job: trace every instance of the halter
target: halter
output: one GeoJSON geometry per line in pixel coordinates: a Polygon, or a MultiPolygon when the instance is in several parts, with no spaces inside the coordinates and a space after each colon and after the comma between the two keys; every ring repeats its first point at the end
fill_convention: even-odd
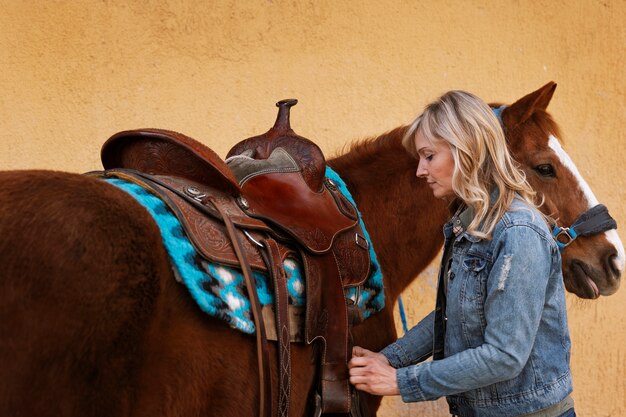
{"type": "Polygon", "coordinates": [[[561,252],[579,236],[587,236],[601,233],[613,229],[617,228],[616,222],[610,215],[606,206],[599,204],[581,214],[570,227],[560,227],[555,225],[552,231],[552,234],[561,252]]]}
{"type": "MultiPolygon", "coordinates": [[[[555,225],[552,230],[552,234],[558,247],[561,252],[578,237],[583,236],[587,236],[601,233],[613,229],[617,228],[616,221],[609,215],[608,210],[605,205],[599,204],[584,212],[578,217],[570,227],[562,227],[555,225]]],[[[492,108],[493,113],[498,119],[503,128],[502,113],[507,106],[503,105],[497,108],[492,108]]]]}

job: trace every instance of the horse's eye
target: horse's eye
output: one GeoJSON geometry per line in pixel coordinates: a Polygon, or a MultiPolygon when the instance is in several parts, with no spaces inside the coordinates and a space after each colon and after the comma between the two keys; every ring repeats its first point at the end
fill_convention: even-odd
{"type": "Polygon", "coordinates": [[[556,177],[556,173],[552,165],[548,164],[541,164],[543,165],[539,165],[534,168],[535,170],[540,176],[545,177],[556,177]]]}

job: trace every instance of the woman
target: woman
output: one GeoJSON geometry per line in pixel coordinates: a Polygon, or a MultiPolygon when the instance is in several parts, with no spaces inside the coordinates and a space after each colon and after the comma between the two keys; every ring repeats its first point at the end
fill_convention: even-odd
{"type": "Polygon", "coordinates": [[[377,395],[401,395],[405,402],[433,400],[446,395],[451,414],[466,417],[540,416],[545,417],[575,416],[571,395],[570,347],[560,255],[544,216],[536,209],[534,192],[509,154],[499,121],[483,101],[468,92],[451,91],[429,105],[410,127],[404,141],[405,148],[420,158],[416,176],[426,180],[436,197],[448,201],[457,211],[444,227],[444,251],[439,274],[436,308],[404,336],[378,353],[355,346],[350,364],[350,381],[358,389],[377,395]],[[434,360],[420,363],[431,356],[434,360]]]}

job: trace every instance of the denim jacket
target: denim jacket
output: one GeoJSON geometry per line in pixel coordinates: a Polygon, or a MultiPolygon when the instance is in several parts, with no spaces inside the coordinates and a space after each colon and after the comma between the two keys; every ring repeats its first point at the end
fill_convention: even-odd
{"type": "Polygon", "coordinates": [[[381,351],[397,371],[398,386],[404,402],[431,400],[446,396],[452,414],[464,417],[498,417],[523,415],[548,407],[564,399],[572,390],[570,366],[570,346],[560,254],[547,226],[539,213],[516,197],[510,209],[496,225],[491,239],[480,239],[463,232],[455,236],[452,223],[444,225],[445,245],[452,250],[446,293],[443,289],[443,264],[440,272],[436,308],[404,336],[381,351]],[[434,360],[418,364],[432,355],[434,360]]]}

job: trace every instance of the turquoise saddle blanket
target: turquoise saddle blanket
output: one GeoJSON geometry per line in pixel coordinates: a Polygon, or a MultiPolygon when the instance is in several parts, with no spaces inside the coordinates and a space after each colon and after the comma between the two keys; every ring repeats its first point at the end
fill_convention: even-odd
{"type": "MultiPolygon", "coordinates": [[[[164,245],[170,257],[177,279],[184,284],[197,304],[205,313],[223,320],[232,327],[249,334],[253,334],[255,329],[249,300],[245,294],[245,283],[240,269],[209,262],[200,257],[187,237],[180,222],[165,203],[159,198],[138,185],[116,178],[108,178],[106,181],[120,188],[136,199],[151,215],[159,227],[164,245]]],[[[359,213],[359,219],[365,235],[370,244],[370,275],[362,287],[346,289],[346,297],[352,299],[360,308],[365,319],[384,307],[384,298],[383,277],[369,236],[359,213]]],[[[304,307],[306,299],[303,269],[299,260],[295,258],[287,258],[283,266],[286,273],[290,304],[304,307]]],[[[273,292],[268,284],[268,275],[253,270],[259,298],[262,305],[274,304],[273,292]]],[[[328,166],[325,175],[334,182],[344,194],[354,205],[354,201],[343,180],[328,166]]]]}

